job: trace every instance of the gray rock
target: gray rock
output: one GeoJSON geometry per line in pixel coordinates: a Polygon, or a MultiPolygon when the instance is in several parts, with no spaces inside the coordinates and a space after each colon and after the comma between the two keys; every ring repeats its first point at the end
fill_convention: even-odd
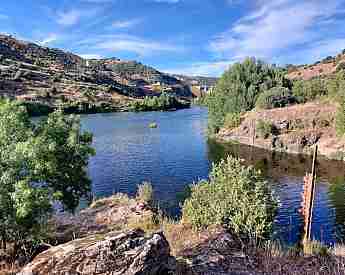
{"type": "Polygon", "coordinates": [[[19,273],[19,275],[36,275],[59,274],[81,274],[86,275],[90,274],[115,275],[159,275],[168,274],[173,267],[169,244],[162,233],[156,233],[149,237],[145,237],[143,230],[133,230],[125,232],[113,232],[103,235],[96,235],[85,238],[72,241],[65,244],[54,247],[40,254],[19,273]]]}

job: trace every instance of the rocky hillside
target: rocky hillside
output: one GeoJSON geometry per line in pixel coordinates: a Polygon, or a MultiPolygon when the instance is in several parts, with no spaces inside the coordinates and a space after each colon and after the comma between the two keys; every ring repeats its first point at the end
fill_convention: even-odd
{"type": "Polygon", "coordinates": [[[288,72],[287,77],[290,79],[299,79],[308,80],[317,77],[326,77],[331,75],[335,73],[341,69],[345,68],[345,49],[343,52],[334,57],[330,56],[326,57],[326,58],[311,65],[304,65],[300,66],[288,65],[288,72]]]}
{"type": "Polygon", "coordinates": [[[344,139],[336,137],[335,124],[336,105],[313,102],[302,105],[296,105],[284,108],[279,108],[270,110],[254,111],[246,113],[241,119],[241,123],[239,127],[232,129],[223,129],[218,135],[219,139],[225,141],[236,141],[240,143],[272,150],[300,154],[311,154],[314,145],[318,143],[320,154],[332,159],[336,159],[343,160],[345,155],[345,144],[344,139]],[[267,126],[259,126],[259,124],[267,126]]]}
{"type": "Polygon", "coordinates": [[[0,97],[7,97],[20,100],[30,104],[35,103],[51,108],[64,104],[73,110],[83,109],[87,111],[107,110],[116,111],[126,107],[132,101],[139,100],[146,96],[155,96],[164,91],[178,97],[186,99],[193,97],[187,85],[173,77],[162,73],[152,68],[133,61],[123,61],[115,58],[95,60],[86,60],[74,54],[57,49],[46,48],[33,43],[18,40],[10,36],[0,35],[0,97]]]}

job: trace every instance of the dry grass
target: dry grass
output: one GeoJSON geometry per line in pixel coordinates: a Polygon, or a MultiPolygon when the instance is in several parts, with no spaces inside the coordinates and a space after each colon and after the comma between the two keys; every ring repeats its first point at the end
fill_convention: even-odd
{"type": "Polygon", "coordinates": [[[113,206],[120,205],[124,205],[129,204],[131,199],[125,194],[120,193],[110,197],[98,199],[93,201],[89,207],[89,208],[93,209],[111,205],[113,206]]]}

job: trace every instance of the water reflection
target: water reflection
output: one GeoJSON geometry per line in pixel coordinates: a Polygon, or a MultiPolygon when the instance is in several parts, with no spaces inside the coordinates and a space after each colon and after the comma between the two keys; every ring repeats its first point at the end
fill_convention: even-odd
{"type": "MultiPolygon", "coordinates": [[[[298,211],[301,203],[301,194],[303,190],[303,177],[307,171],[311,169],[312,160],[310,156],[300,155],[290,155],[282,153],[276,153],[253,147],[237,144],[220,144],[212,140],[208,140],[208,147],[209,157],[213,162],[217,162],[224,157],[231,155],[240,158],[247,165],[251,165],[260,170],[264,176],[268,179],[280,201],[280,205],[277,218],[275,222],[275,237],[280,239],[286,243],[294,243],[299,242],[302,236],[302,231],[303,226],[301,217],[298,211]]],[[[313,238],[328,243],[345,240],[345,175],[344,177],[345,166],[344,162],[326,160],[320,156],[317,163],[317,180],[313,218],[312,231],[313,238]]]]}
{"type": "MultiPolygon", "coordinates": [[[[137,185],[145,181],[149,181],[153,184],[155,195],[160,200],[160,206],[165,209],[173,216],[180,215],[180,205],[188,195],[188,185],[208,177],[212,162],[217,162],[229,154],[242,159],[246,165],[251,165],[260,170],[269,181],[280,200],[280,206],[275,226],[275,236],[289,243],[297,243],[301,236],[302,221],[298,211],[300,207],[303,184],[303,177],[311,168],[311,160],[310,156],[280,154],[239,144],[223,145],[207,139],[206,131],[207,127],[207,110],[203,108],[193,108],[176,112],[171,112],[98,114],[82,116],[82,123],[84,128],[94,133],[94,146],[98,154],[90,160],[89,171],[93,184],[93,192],[96,197],[109,196],[116,192],[123,192],[131,195],[135,194],[137,185]],[[158,124],[158,129],[151,129],[147,126],[153,121],[158,124]]],[[[344,224],[345,220],[345,166],[343,162],[329,161],[319,158],[317,172],[318,180],[316,190],[316,199],[313,225],[312,229],[314,237],[325,242],[332,242],[339,238],[345,240],[344,224]]]]}

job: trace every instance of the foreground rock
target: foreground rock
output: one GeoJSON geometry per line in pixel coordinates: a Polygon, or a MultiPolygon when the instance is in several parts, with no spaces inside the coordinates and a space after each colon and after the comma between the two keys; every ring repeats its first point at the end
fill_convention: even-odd
{"type": "Polygon", "coordinates": [[[169,274],[171,267],[170,246],[162,233],[157,233],[147,238],[144,237],[144,232],[140,230],[132,230],[125,232],[113,232],[103,235],[96,235],[81,239],[78,239],[70,242],[50,249],[44,252],[39,255],[18,274],[23,275],[71,274],[81,274],[85,275],[92,274],[100,274],[149,275],[169,274]]]}
{"type": "Polygon", "coordinates": [[[244,254],[240,244],[232,235],[223,230],[219,232],[197,245],[182,252],[182,256],[190,261],[190,266],[184,274],[197,275],[249,275],[260,274],[258,270],[256,270],[255,259],[244,254]]]}
{"type": "Polygon", "coordinates": [[[51,237],[53,244],[62,244],[77,238],[83,238],[95,234],[104,234],[109,232],[122,230],[125,229],[129,221],[134,220],[139,220],[144,219],[153,215],[153,213],[147,205],[141,205],[134,199],[122,194],[118,194],[111,197],[102,199],[94,202],[90,207],[85,209],[74,215],[66,213],[55,216],[50,223],[53,233],[51,237]]]}

